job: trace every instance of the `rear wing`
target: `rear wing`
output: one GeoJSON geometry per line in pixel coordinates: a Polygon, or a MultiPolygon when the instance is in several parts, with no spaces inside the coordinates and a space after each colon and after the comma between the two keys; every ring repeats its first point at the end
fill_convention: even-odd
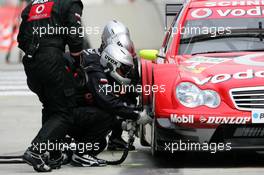
{"type": "Polygon", "coordinates": [[[176,15],[177,17],[183,7],[183,4],[185,3],[176,3],[174,4],[166,4],[165,7],[165,29],[166,31],[169,26],[167,25],[171,25],[176,15]],[[168,22],[169,21],[171,22],[168,22]]]}

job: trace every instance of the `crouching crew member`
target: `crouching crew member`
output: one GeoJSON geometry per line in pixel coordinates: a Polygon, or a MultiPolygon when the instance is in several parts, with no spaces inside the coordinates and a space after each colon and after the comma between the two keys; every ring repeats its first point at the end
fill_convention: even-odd
{"type": "Polygon", "coordinates": [[[70,134],[74,138],[77,143],[85,143],[92,144],[94,149],[84,151],[80,150],[75,152],[72,157],[72,164],[78,166],[103,166],[107,164],[102,160],[95,157],[104,150],[107,145],[106,137],[112,129],[113,122],[117,116],[123,119],[130,119],[138,122],[138,124],[145,124],[150,122],[153,120],[145,113],[140,111],[136,108],[128,106],[126,102],[113,91],[113,86],[120,86],[129,85],[131,82],[131,72],[134,67],[133,59],[130,53],[125,48],[112,44],[105,48],[101,55],[97,54],[95,49],[83,52],[81,64],[85,74],[86,81],[80,81],[81,86],[78,91],[78,105],[81,107],[74,109],[74,126],[70,134]]]}

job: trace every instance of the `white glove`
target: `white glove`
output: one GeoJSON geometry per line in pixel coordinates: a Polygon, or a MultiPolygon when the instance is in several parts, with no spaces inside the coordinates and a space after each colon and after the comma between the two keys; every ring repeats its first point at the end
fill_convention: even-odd
{"type": "Polygon", "coordinates": [[[152,123],[152,119],[147,113],[145,108],[144,111],[140,112],[139,115],[139,119],[137,120],[137,124],[145,125],[149,123],[152,123]]]}
{"type": "Polygon", "coordinates": [[[130,130],[135,131],[136,131],[136,123],[132,121],[123,121],[122,124],[122,129],[125,131],[132,131],[130,130]]]}

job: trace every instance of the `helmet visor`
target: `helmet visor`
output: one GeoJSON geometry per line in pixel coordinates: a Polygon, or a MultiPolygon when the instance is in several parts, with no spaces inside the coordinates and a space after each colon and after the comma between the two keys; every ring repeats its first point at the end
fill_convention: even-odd
{"type": "Polygon", "coordinates": [[[120,64],[122,65],[118,68],[117,69],[117,73],[121,76],[125,78],[131,78],[131,73],[133,69],[133,68],[134,67],[123,64],[120,64]]]}

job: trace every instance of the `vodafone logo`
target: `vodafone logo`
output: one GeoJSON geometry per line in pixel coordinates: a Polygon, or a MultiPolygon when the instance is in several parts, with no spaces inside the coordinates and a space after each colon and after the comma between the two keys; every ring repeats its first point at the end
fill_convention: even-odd
{"type": "MultiPolygon", "coordinates": [[[[210,83],[215,84],[221,83],[227,81],[231,79],[242,80],[248,79],[252,79],[256,77],[259,78],[264,78],[264,70],[255,72],[253,69],[250,69],[232,74],[222,73],[224,74],[219,74],[212,76],[206,78],[200,79],[197,77],[192,77],[196,84],[200,85],[204,85],[210,82],[210,83]]],[[[255,60],[256,58],[260,58],[264,60],[263,58],[264,54],[262,53],[258,53],[256,54],[252,54],[236,57],[233,60],[235,63],[244,65],[251,66],[264,67],[264,62],[255,60]]]]}
{"type": "Polygon", "coordinates": [[[259,6],[258,6],[251,8],[247,7],[243,7],[239,8],[235,7],[225,8],[199,8],[192,11],[191,12],[191,18],[198,19],[213,18],[217,18],[230,17],[228,18],[237,17],[257,17],[264,16],[264,11],[263,7],[259,6]]]}
{"type": "Polygon", "coordinates": [[[246,70],[248,71],[239,72],[234,74],[218,74],[214,76],[212,76],[202,79],[196,78],[198,77],[193,77],[194,80],[196,84],[201,85],[205,85],[207,83],[211,82],[212,84],[216,84],[224,82],[229,80],[233,78],[233,79],[240,80],[251,79],[256,77],[260,78],[264,78],[264,71],[253,72],[255,71],[251,69],[246,70]]]}
{"type": "Polygon", "coordinates": [[[193,18],[199,18],[197,19],[207,18],[211,16],[213,12],[211,9],[207,8],[203,8],[201,9],[197,9],[192,12],[191,15],[193,18]]]}
{"type": "Polygon", "coordinates": [[[53,1],[49,2],[45,0],[37,0],[39,1],[34,1],[34,2],[30,10],[29,17],[28,16],[28,21],[40,20],[41,19],[50,18],[51,16],[52,11],[54,4],[54,2],[53,1]],[[41,2],[45,2],[46,3],[39,4],[37,4],[41,2]]]}
{"type": "Polygon", "coordinates": [[[45,5],[43,4],[41,5],[40,5],[36,8],[36,12],[37,14],[41,14],[45,9],[45,5]]]}

